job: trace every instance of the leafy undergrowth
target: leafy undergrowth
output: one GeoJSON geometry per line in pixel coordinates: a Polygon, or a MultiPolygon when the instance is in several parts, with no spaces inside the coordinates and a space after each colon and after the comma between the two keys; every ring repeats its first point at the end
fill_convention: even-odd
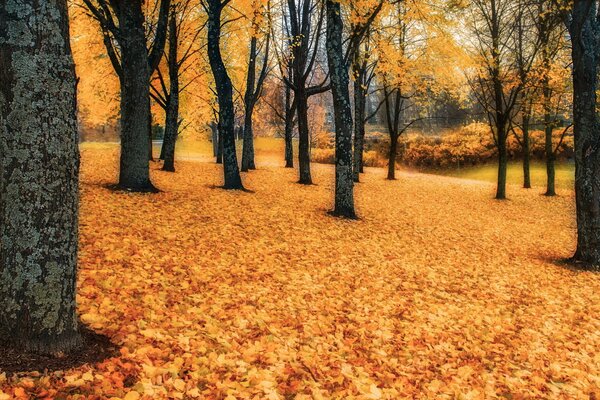
{"type": "Polygon", "coordinates": [[[549,199],[537,192],[511,187],[511,201],[492,201],[493,186],[483,183],[419,174],[402,174],[397,182],[384,181],[383,171],[370,170],[356,190],[360,221],[346,221],[330,217],[332,170],[330,166],[314,166],[315,187],[298,186],[294,171],[268,167],[245,176],[245,185],[255,193],[221,191],[218,165],[180,162],[176,175],[153,170],[153,180],[163,193],[150,195],[116,193],[105,188],[116,176],[116,151],[104,149],[83,150],[79,310],[84,322],[123,346],[119,356],[98,365],[44,375],[30,374],[2,380],[0,398],[89,398],[261,399],[538,398],[597,398],[600,394],[600,275],[568,269],[555,261],[570,256],[574,245],[572,196],[549,199]]]}

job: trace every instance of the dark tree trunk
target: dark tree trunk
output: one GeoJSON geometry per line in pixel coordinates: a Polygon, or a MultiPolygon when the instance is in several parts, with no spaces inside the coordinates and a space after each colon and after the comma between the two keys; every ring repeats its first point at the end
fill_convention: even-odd
{"type": "Polygon", "coordinates": [[[217,157],[219,150],[218,133],[217,124],[213,122],[210,124],[211,134],[211,141],[213,149],[213,157],[217,157]]]}
{"type": "Polygon", "coordinates": [[[285,131],[284,135],[285,139],[285,154],[286,168],[294,168],[293,143],[293,137],[294,119],[296,112],[296,108],[293,103],[291,99],[291,89],[286,85],[285,118],[285,131]]]}
{"type": "Polygon", "coordinates": [[[354,102],[355,106],[354,129],[354,158],[353,173],[355,182],[359,182],[361,173],[363,172],[363,158],[365,133],[366,101],[365,74],[365,69],[360,65],[355,62],[354,102]]]}
{"type": "Polygon", "coordinates": [[[70,45],[67,6],[66,0],[23,0],[18,2],[0,2],[0,149],[0,261],[0,333],[12,346],[43,354],[69,353],[80,345],[76,312],[76,280],[78,237],[78,185],[79,159],[76,102],[76,78],[70,45]]]}
{"type": "Polygon", "coordinates": [[[208,0],[209,9],[208,18],[208,55],[216,86],[219,106],[219,133],[222,137],[223,151],[224,189],[243,189],[237,158],[234,127],[234,119],[233,90],[231,81],[222,58],[220,47],[222,2],[219,0],[208,0]]]}
{"type": "MultiPolygon", "coordinates": [[[[148,129],[149,127],[148,134],[148,147],[149,161],[154,161],[153,152],[153,132],[152,121],[153,123],[151,108],[150,108],[148,114],[149,118],[148,123],[148,129]]],[[[150,106],[150,102],[149,105],[150,106]]]]}
{"type": "Polygon", "coordinates": [[[165,131],[163,147],[164,151],[164,158],[163,171],[175,172],[175,150],[179,127],[179,95],[180,91],[179,82],[178,40],[177,33],[177,23],[176,14],[173,13],[170,18],[169,25],[169,55],[168,59],[169,79],[169,94],[167,101],[165,131]]]}
{"type": "Polygon", "coordinates": [[[350,102],[348,70],[344,59],[342,37],[344,28],[341,14],[340,3],[333,0],[327,0],[327,34],[326,47],[333,99],[336,137],[335,166],[335,203],[333,214],[347,218],[356,218],[354,203],[354,181],[352,157],[352,135],[353,129],[352,111],[350,102]]]}
{"type": "Polygon", "coordinates": [[[545,147],[546,168],[547,174],[547,187],[545,195],[548,196],[556,196],[555,183],[555,155],[553,145],[553,138],[554,122],[551,113],[551,92],[549,78],[545,78],[542,83],[544,115],[545,147]]]}
{"type": "Polygon", "coordinates": [[[217,142],[217,150],[216,163],[218,164],[222,164],[223,162],[223,136],[220,129],[219,124],[217,124],[217,137],[218,135],[217,142]]]}
{"type": "Polygon", "coordinates": [[[122,37],[120,38],[122,71],[121,86],[121,149],[119,187],[126,190],[143,192],[156,190],[150,181],[149,168],[148,139],[150,116],[149,88],[150,70],[148,63],[148,57],[141,0],[133,0],[121,5],[118,16],[122,37]]]}
{"type": "Polygon", "coordinates": [[[528,112],[523,116],[523,122],[522,120],[523,128],[523,158],[524,188],[529,189],[531,188],[530,157],[530,136],[529,132],[530,128],[529,126],[530,122],[530,116],[528,112]]]}
{"type": "Polygon", "coordinates": [[[388,157],[388,169],[387,180],[395,180],[396,162],[397,155],[398,135],[395,133],[390,133],[390,147],[388,157]]]}
{"type": "Polygon", "coordinates": [[[305,92],[301,87],[299,90],[295,91],[295,99],[297,108],[298,120],[299,152],[298,158],[299,164],[299,184],[312,185],[312,181],[310,165],[310,138],[308,118],[308,99],[305,92]]]}
{"type": "Polygon", "coordinates": [[[501,121],[496,124],[497,133],[498,167],[497,188],[496,199],[501,200],[507,199],[506,198],[507,168],[508,164],[507,137],[506,126],[504,122],[501,121]]]}
{"type": "Polygon", "coordinates": [[[571,33],[573,66],[573,86],[574,98],[573,102],[576,176],[575,182],[578,236],[576,253],[574,257],[575,261],[585,263],[597,268],[600,264],[600,132],[596,110],[597,102],[596,90],[597,90],[599,52],[598,35],[600,28],[595,15],[596,8],[589,5],[589,1],[574,2],[573,8],[572,23],[569,28],[571,33]]]}
{"type": "Polygon", "coordinates": [[[249,54],[249,60],[246,91],[244,99],[245,110],[243,136],[242,163],[241,169],[245,172],[256,169],[254,157],[254,139],[252,119],[255,102],[254,95],[256,80],[256,68],[257,46],[257,39],[255,35],[251,39],[249,54]]]}

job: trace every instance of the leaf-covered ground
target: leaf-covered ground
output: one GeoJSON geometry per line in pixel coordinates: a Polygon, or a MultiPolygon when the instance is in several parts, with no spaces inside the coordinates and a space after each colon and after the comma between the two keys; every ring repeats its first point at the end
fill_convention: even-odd
{"type": "Polygon", "coordinates": [[[85,398],[266,399],[539,398],[588,399],[600,396],[600,275],[570,270],[556,261],[570,256],[574,246],[573,196],[549,199],[534,191],[510,188],[511,201],[492,201],[493,187],[485,183],[403,172],[397,182],[384,181],[383,171],[370,170],[356,190],[360,221],[343,221],[326,215],[331,203],[332,167],[314,165],[315,186],[299,186],[294,171],[270,166],[244,176],[246,185],[254,194],[219,190],[220,167],[209,163],[181,162],[176,175],[153,170],[153,180],[164,192],[155,195],[119,194],[103,187],[116,179],[116,150],[83,149],[79,308],[83,321],[123,346],[120,355],[99,365],[45,375],[31,374],[1,380],[2,398],[85,398]]]}

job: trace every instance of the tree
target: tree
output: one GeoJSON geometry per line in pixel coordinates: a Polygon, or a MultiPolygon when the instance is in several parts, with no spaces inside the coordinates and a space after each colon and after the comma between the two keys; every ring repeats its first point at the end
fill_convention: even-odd
{"type": "Polygon", "coordinates": [[[308,185],[312,184],[312,179],[310,167],[310,137],[308,115],[308,103],[309,97],[328,91],[330,87],[326,84],[329,77],[322,78],[319,83],[313,84],[312,81],[319,78],[316,72],[316,66],[321,48],[321,40],[323,33],[323,26],[325,9],[319,1],[311,0],[287,0],[287,9],[283,14],[283,35],[288,38],[287,55],[280,51],[277,56],[285,59],[278,64],[291,69],[291,80],[283,70],[281,76],[294,93],[294,100],[298,122],[299,150],[299,183],[308,185]]]}
{"type": "Polygon", "coordinates": [[[162,57],[166,40],[170,0],[161,0],[158,18],[152,44],[147,48],[148,37],[145,26],[147,22],[142,7],[143,0],[118,1],[100,0],[82,0],[92,15],[100,24],[107,53],[121,82],[121,147],[119,187],[126,190],[144,192],[157,190],[150,181],[149,168],[150,151],[149,144],[149,136],[151,119],[150,104],[150,77],[158,66],[162,57]]]}
{"type": "Polygon", "coordinates": [[[0,3],[0,270],[1,332],[14,346],[38,353],[54,354],[71,352],[81,344],[76,317],[76,279],[78,236],[78,187],[79,159],[76,106],[76,78],[70,45],[67,0],[21,0],[0,3]]]}
{"type": "MultiPolygon", "coordinates": [[[[478,101],[486,113],[498,154],[498,173],[496,199],[505,199],[508,158],[507,140],[511,122],[513,120],[520,95],[526,83],[519,74],[519,60],[514,56],[518,43],[515,39],[519,18],[515,19],[515,15],[519,15],[520,8],[526,7],[525,3],[512,0],[473,0],[471,5],[472,15],[472,28],[475,41],[474,48],[475,58],[479,65],[478,70],[475,77],[471,79],[471,84],[478,101]]],[[[538,46],[534,44],[528,48],[529,52],[521,58],[521,69],[528,75],[534,61],[538,46]]]]}
{"type": "Polygon", "coordinates": [[[168,49],[165,53],[164,59],[167,66],[167,74],[163,73],[161,67],[157,68],[156,73],[158,84],[158,88],[152,83],[150,87],[152,97],[165,111],[165,130],[160,159],[164,160],[163,171],[175,172],[174,160],[176,144],[182,121],[180,114],[180,97],[183,92],[199,75],[189,78],[188,82],[182,85],[181,82],[182,76],[188,69],[186,65],[197,52],[196,41],[206,24],[196,26],[197,21],[190,17],[195,13],[195,8],[191,4],[191,0],[184,0],[176,3],[170,13],[168,29],[168,49]],[[183,44],[183,51],[179,50],[183,44]]]}
{"type": "Polygon", "coordinates": [[[569,32],[572,47],[573,93],[573,120],[574,124],[576,176],[575,183],[578,239],[574,260],[596,269],[600,266],[600,128],[597,111],[598,66],[600,62],[600,6],[598,0],[576,0],[566,5],[565,20],[569,32]]]}
{"type": "Polygon", "coordinates": [[[254,10],[252,20],[250,44],[244,104],[245,113],[244,118],[243,143],[242,160],[242,171],[246,171],[256,169],[255,163],[254,148],[253,116],[255,107],[260,97],[264,83],[269,71],[269,58],[271,38],[270,29],[266,33],[263,43],[263,60],[257,80],[256,70],[257,66],[257,59],[259,55],[259,41],[260,27],[265,22],[263,6],[258,0],[254,0],[252,5],[254,10]]]}
{"type": "Polygon", "coordinates": [[[329,69],[333,97],[336,138],[335,169],[336,173],[335,184],[335,203],[333,215],[349,218],[356,218],[356,214],[354,209],[352,147],[352,134],[353,130],[352,109],[350,103],[348,68],[344,59],[343,42],[343,31],[344,27],[341,12],[341,7],[339,2],[332,0],[326,0],[327,26],[327,39],[326,43],[329,69]]]}
{"type": "Polygon", "coordinates": [[[217,93],[219,109],[219,119],[218,128],[220,139],[222,143],[222,155],[224,175],[224,189],[244,189],[241,179],[237,158],[235,142],[235,112],[233,102],[233,86],[222,57],[220,43],[221,34],[224,23],[222,19],[223,9],[229,4],[230,0],[202,0],[201,3],[208,16],[208,53],[210,64],[214,79],[217,93]]]}

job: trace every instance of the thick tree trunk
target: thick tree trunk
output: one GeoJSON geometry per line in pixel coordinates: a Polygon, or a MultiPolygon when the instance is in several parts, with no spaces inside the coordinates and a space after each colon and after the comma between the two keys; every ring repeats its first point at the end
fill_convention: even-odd
{"type": "Polygon", "coordinates": [[[333,0],[327,0],[327,38],[326,45],[328,62],[333,98],[336,136],[335,193],[335,203],[333,214],[347,218],[356,218],[354,203],[354,181],[352,157],[352,140],[353,124],[349,90],[349,77],[344,58],[342,41],[343,29],[343,23],[341,15],[340,3],[333,0]]]}
{"type": "Polygon", "coordinates": [[[530,136],[529,132],[530,116],[524,114],[522,124],[523,122],[523,167],[524,179],[523,188],[529,189],[532,187],[531,184],[530,161],[531,157],[530,152],[530,136]]]}
{"type": "Polygon", "coordinates": [[[388,169],[387,180],[394,180],[396,179],[395,175],[396,169],[397,149],[398,141],[398,134],[394,133],[390,133],[390,147],[388,155],[388,169]]]}
{"type": "Polygon", "coordinates": [[[177,26],[176,14],[172,13],[169,22],[169,54],[168,63],[170,88],[167,103],[165,131],[163,147],[164,151],[164,158],[163,171],[175,172],[175,150],[179,127],[179,94],[180,90],[179,83],[179,68],[177,26]]]}
{"type": "Polygon", "coordinates": [[[575,2],[573,9],[573,27],[571,25],[573,69],[575,161],[576,167],[576,178],[575,182],[578,236],[576,253],[574,257],[575,261],[587,264],[597,269],[600,265],[600,132],[596,110],[597,102],[598,61],[599,55],[597,36],[598,27],[595,18],[595,6],[588,10],[587,1],[575,2]],[[575,26],[578,21],[582,21],[583,26],[575,26]]]}
{"type": "Polygon", "coordinates": [[[363,158],[364,146],[365,128],[366,98],[366,90],[364,87],[364,70],[358,66],[355,80],[354,85],[354,102],[355,106],[354,129],[354,148],[353,173],[355,182],[359,182],[361,173],[363,172],[363,158]]]}
{"type": "Polygon", "coordinates": [[[305,92],[301,88],[295,92],[295,99],[297,107],[298,121],[299,149],[298,162],[299,160],[299,184],[312,185],[312,181],[310,165],[310,138],[308,118],[308,99],[305,92]]]}
{"type": "Polygon", "coordinates": [[[119,187],[126,190],[143,192],[156,190],[150,181],[149,168],[148,137],[150,117],[149,88],[149,82],[150,78],[144,26],[144,16],[142,9],[141,0],[133,0],[121,5],[118,17],[122,34],[120,39],[122,68],[123,74],[121,82],[121,149],[119,187]]]}
{"type": "Polygon", "coordinates": [[[231,81],[222,58],[220,47],[221,25],[221,16],[222,6],[220,0],[208,0],[209,5],[208,26],[208,54],[217,90],[219,109],[219,133],[222,137],[223,149],[224,189],[244,189],[242,183],[237,159],[234,126],[233,90],[231,81]]]}
{"type": "Polygon", "coordinates": [[[16,2],[0,1],[0,149],[0,284],[0,333],[16,347],[44,354],[68,353],[80,345],[76,312],[76,280],[78,237],[78,185],[79,159],[76,105],[76,79],[69,39],[67,0],[21,0],[16,2]]]}

